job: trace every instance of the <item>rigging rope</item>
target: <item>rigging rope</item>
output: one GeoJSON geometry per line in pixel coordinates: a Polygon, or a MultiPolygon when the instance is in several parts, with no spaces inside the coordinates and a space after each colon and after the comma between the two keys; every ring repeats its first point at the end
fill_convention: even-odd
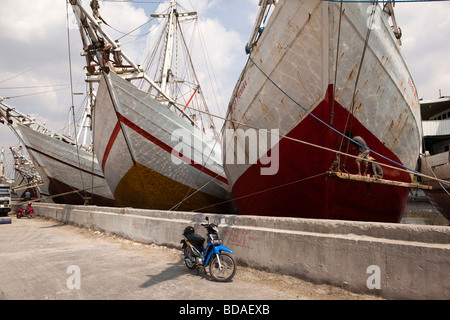
{"type": "MultiPolygon", "coordinates": [[[[435,178],[421,173],[400,164],[396,162],[369,149],[372,152],[401,167],[400,168],[378,162],[376,163],[382,166],[407,173],[412,173],[418,176],[425,177],[429,178],[433,180],[440,181],[447,184],[449,182],[445,180],[435,178]]],[[[337,150],[332,149],[308,142],[304,141],[284,135],[278,133],[278,137],[286,139],[318,148],[323,150],[348,156],[356,159],[359,156],[350,154],[337,150]]],[[[347,139],[357,144],[359,142],[354,141],[348,137],[331,127],[330,127],[320,119],[305,109],[299,104],[289,96],[286,96],[293,101],[298,105],[305,110],[313,117],[340,135],[342,135],[347,139]]],[[[259,128],[250,125],[236,120],[232,120],[221,117],[217,115],[211,114],[212,116],[231,123],[244,126],[253,129],[258,130],[259,128]]],[[[199,112],[206,112],[201,110],[197,110],[199,112]]],[[[191,107],[186,108],[196,110],[191,107]]],[[[369,162],[373,162],[372,160],[366,160],[369,162]]],[[[271,135],[275,133],[270,132],[271,135]]],[[[270,78],[269,81],[273,82],[270,78]]],[[[282,89],[277,86],[281,91],[282,89]]]]}
{"type": "Polygon", "coordinates": [[[429,163],[427,157],[424,157],[426,163],[428,167],[432,173],[435,179],[447,194],[448,195],[450,196],[450,194],[448,190],[443,185],[443,184],[447,186],[448,187],[450,187],[450,184],[446,183],[441,183],[443,182],[439,181],[441,179],[438,179],[432,167],[429,163]]]}
{"type": "Polygon", "coordinates": [[[81,83],[70,86],[65,86],[62,88],[50,90],[40,92],[24,94],[13,96],[8,96],[2,98],[5,100],[17,98],[42,94],[64,90],[74,87],[82,85],[82,83],[81,83]]]}
{"type": "Polygon", "coordinates": [[[48,63],[55,60],[53,59],[55,58],[64,52],[64,50],[62,50],[49,58],[45,57],[47,58],[43,61],[40,61],[39,63],[32,67],[11,77],[5,79],[0,81],[0,83],[3,83],[13,79],[22,75],[35,69],[43,66],[47,63],[48,63]]]}
{"type": "Polygon", "coordinates": [[[156,18],[151,18],[153,19],[150,19],[144,23],[130,31],[126,33],[123,32],[115,28],[108,24],[105,25],[109,26],[112,29],[124,35],[122,35],[122,36],[117,39],[117,41],[127,36],[140,37],[144,36],[148,34],[153,30],[151,28],[150,31],[149,31],[145,33],[137,35],[132,35],[130,34],[139,29],[153,21],[156,18]]]}
{"type": "MultiPolygon", "coordinates": [[[[211,179],[206,183],[204,185],[197,189],[191,194],[189,194],[193,188],[194,187],[190,187],[183,199],[178,203],[170,208],[169,211],[178,209],[181,204],[194,195],[213,181],[217,179],[220,175],[218,173],[216,176],[211,179]]],[[[213,147],[212,147],[207,159],[202,166],[196,178],[194,183],[198,181],[199,177],[206,167],[206,165],[210,159],[211,155],[213,152],[215,147],[219,140],[215,140],[213,147]]],[[[202,145],[203,143],[203,134],[202,136],[202,145]]],[[[202,161],[203,159],[205,157],[202,157],[202,161]]]]}
{"type": "Polygon", "coordinates": [[[338,26],[338,31],[337,46],[336,50],[335,67],[334,81],[333,88],[333,97],[331,110],[330,115],[330,124],[332,127],[333,123],[334,113],[334,108],[336,93],[337,75],[338,67],[339,53],[340,47],[341,27],[342,18],[343,12],[343,4],[341,0],[340,7],[340,12],[338,26]]]}
{"type": "Polygon", "coordinates": [[[29,202],[33,202],[45,200],[58,197],[64,196],[75,193],[79,193],[81,191],[85,192],[86,190],[100,188],[104,187],[108,187],[108,184],[102,184],[104,185],[100,185],[87,188],[83,190],[78,190],[70,191],[58,194],[47,196],[30,200],[26,202],[18,203],[16,204],[20,205],[25,204],[29,202]]]}
{"type": "MultiPolygon", "coordinates": [[[[71,51],[70,38],[69,21],[69,17],[68,2],[66,2],[66,11],[67,33],[68,51],[69,67],[70,85],[71,99],[71,105],[73,120],[74,132],[74,136],[75,144],[77,155],[78,166],[80,169],[79,171],[82,188],[83,189],[85,189],[84,184],[83,178],[81,170],[81,165],[77,134],[76,122],[74,106],[74,100],[73,96],[74,94],[73,89],[72,70],[71,51]]],[[[86,197],[86,193],[84,193],[85,198],[86,197]]]]}
{"type": "MultiPolygon", "coordinates": [[[[289,99],[301,108],[307,113],[321,123],[333,131],[357,145],[362,146],[361,144],[348,137],[334,128],[329,125],[302,106],[299,102],[296,101],[290,96],[270,78],[253,60],[249,55],[249,59],[266,78],[280,91],[289,99]]],[[[367,148],[369,151],[407,170],[416,174],[420,174],[420,173],[401,164],[393,160],[374,151],[369,148],[367,148]]]]}
{"type": "MultiPolygon", "coordinates": [[[[350,120],[350,134],[352,129],[352,124],[354,116],[354,109],[355,105],[356,91],[359,80],[360,75],[365,55],[367,51],[368,44],[372,28],[371,26],[372,26],[374,21],[375,13],[377,7],[378,1],[376,1],[372,7],[372,8],[370,24],[367,31],[363,50],[360,62],[358,68],[358,70],[353,91],[352,98],[351,112],[349,114],[348,112],[346,123],[344,128],[344,132],[347,132],[347,125],[351,114],[352,116],[350,120]]],[[[342,136],[341,140],[341,144],[339,150],[341,150],[344,138],[342,136]]],[[[347,144],[346,150],[347,154],[349,149],[349,144],[347,144]]],[[[333,103],[334,101],[334,96],[333,98],[333,103]]]]}
{"type": "MultiPolygon", "coordinates": [[[[337,77],[338,69],[339,53],[340,47],[341,27],[342,23],[343,7],[343,3],[341,0],[340,5],[339,15],[338,30],[337,46],[336,50],[334,79],[333,90],[332,104],[330,114],[330,125],[333,126],[334,119],[334,115],[336,95],[337,77]]],[[[340,158],[337,153],[336,156],[336,161],[338,169],[340,166],[340,158]]],[[[341,142],[341,146],[342,146],[342,140],[341,142]]],[[[339,150],[341,150],[340,146],[339,150]]]]}
{"type": "Polygon", "coordinates": [[[277,186],[258,191],[257,191],[253,193],[242,196],[235,198],[218,203],[193,210],[194,212],[197,211],[203,210],[211,207],[220,205],[228,203],[233,201],[238,200],[258,194],[284,187],[290,185],[294,184],[308,180],[319,177],[323,175],[327,175],[326,174],[325,172],[319,174],[293,181],[277,186]]]}
{"type": "MultiPolygon", "coordinates": [[[[297,183],[323,175],[326,175],[326,172],[319,174],[291,182],[278,186],[258,191],[257,192],[228,200],[197,209],[191,211],[198,211],[206,209],[211,207],[220,205],[224,204],[247,197],[289,185],[297,183]]],[[[350,154],[311,143],[283,135],[278,135],[279,139],[283,138],[314,147],[327,151],[343,155],[354,158],[358,158],[358,156],[350,154]]],[[[407,168],[403,169],[385,164],[376,162],[381,166],[400,171],[407,173],[413,173],[410,171],[414,171],[415,175],[428,178],[450,186],[447,181],[419,173],[415,171],[407,168]]],[[[226,122],[230,122],[250,128],[255,129],[259,129],[250,125],[234,120],[227,119],[216,115],[211,115],[217,117],[226,122]]],[[[213,180],[213,179],[200,188],[186,199],[187,200],[191,196],[203,188],[213,180]]],[[[375,161],[370,160],[366,160],[370,163],[375,161]]],[[[186,107],[189,109],[194,109],[190,107],[186,107]]],[[[272,131],[268,134],[273,134],[272,131]]],[[[205,112],[203,111],[197,110],[200,112],[205,112]]]]}

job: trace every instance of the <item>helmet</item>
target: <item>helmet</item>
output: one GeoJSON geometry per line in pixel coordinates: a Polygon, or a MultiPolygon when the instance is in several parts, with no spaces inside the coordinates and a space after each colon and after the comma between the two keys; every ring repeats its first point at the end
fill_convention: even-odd
{"type": "Polygon", "coordinates": [[[194,229],[192,226],[189,226],[185,228],[184,233],[185,234],[193,234],[195,230],[194,229]]]}

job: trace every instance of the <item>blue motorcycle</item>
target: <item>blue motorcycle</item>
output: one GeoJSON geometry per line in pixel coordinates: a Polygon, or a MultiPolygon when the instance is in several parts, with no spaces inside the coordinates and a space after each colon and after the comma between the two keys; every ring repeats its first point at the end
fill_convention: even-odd
{"type": "Polygon", "coordinates": [[[182,249],[184,254],[180,254],[184,261],[188,269],[192,270],[197,269],[198,273],[201,269],[206,272],[205,268],[209,265],[210,274],[214,280],[221,282],[230,281],[234,276],[236,272],[236,264],[231,254],[235,253],[232,250],[222,245],[222,241],[219,237],[218,232],[218,226],[213,223],[209,223],[209,219],[207,216],[206,219],[207,223],[200,224],[207,229],[208,242],[205,249],[204,246],[205,238],[198,234],[196,234],[194,228],[191,226],[186,227],[182,235],[183,237],[181,243],[183,244],[182,249]]]}

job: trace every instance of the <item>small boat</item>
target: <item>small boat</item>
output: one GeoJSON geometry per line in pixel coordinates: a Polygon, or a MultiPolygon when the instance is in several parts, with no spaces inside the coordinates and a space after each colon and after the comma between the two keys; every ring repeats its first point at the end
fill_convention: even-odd
{"type": "Polygon", "coordinates": [[[450,97],[440,97],[440,98],[421,102],[424,148],[424,152],[421,156],[420,161],[420,172],[426,176],[421,178],[423,184],[432,186],[432,189],[425,192],[434,208],[450,221],[450,97]]]}

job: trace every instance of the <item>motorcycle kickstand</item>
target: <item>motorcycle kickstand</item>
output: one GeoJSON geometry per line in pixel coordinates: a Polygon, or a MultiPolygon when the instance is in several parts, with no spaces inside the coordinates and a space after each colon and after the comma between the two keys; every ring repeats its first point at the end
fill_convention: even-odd
{"type": "Polygon", "coordinates": [[[203,271],[206,275],[206,270],[204,266],[200,266],[202,267],[198,267],[197,270],[197,275],[199,275],[201,270],[203,270],[203,271]]]}

